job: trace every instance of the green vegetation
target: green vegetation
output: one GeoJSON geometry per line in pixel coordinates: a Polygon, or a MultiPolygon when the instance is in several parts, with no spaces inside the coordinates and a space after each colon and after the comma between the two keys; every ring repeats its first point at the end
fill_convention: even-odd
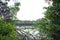
{"type": "Polygon", "coordinates": [[[15,26],[16,23],[17,22],[12,19],[15,18],[14,14],[15,16],[18,10],[19,10],[18,5],[19,7],[19,3],[15,3],[15,6],[11,7],[9,7],[7,6],[7,2],[4,2],[0,1],[0,40],[20,40],[20,39],[17,35],[17,31],[16,33],[15,28],[16,24],[15,26]],[[13,15],[12,16],[12,14],[13,14],[13,15]]]}
{"type": "MultiPolygon", "coordinates": [[[[41,39],[39,40],[60,40],[60,0],[51,0],[53,1],[50,0],[49,1],[53,2],[52,5],[47,6],[49,7],[43,7],[47,10],[44,12],[45,18],[39,19],[35,21],[20,21],[18,20],[15,21],[16,17],[16,14],[18,10],[19,12],[19,7],[20,3],[15,3],[15,5],[11,7],[9,7],[7,6],[8,2],[4,2],[0,1],[0,40],[21,40],[20,36],[18,35],[17,34],[15,27],[16,26],[16,22],[17,21],[17,25],[21,25],[19,24],[24,25],[31,25],[38,26],[34,28],[39,29],[39,31],[41,39]]],[[[26,33],[28,34],[27,31],[26,33]]],[[[23,36],[22,35],[22,37],[23,37],[23,36]]],[[[25,39],[25,36],[24,37],[25,39]]],[[[23,38],[23,40],[24,40],[24,39],[23,38]]]]}
{"type": "MultiPolygon", "coordinates": [[[[44,8],[48,10],[43,14],[45,14],[45,18],[39,19],[36,21],[37,26],[39,27],[40,33],[40,34],[44,34],[40,36],[42,36],[41,40],[60,40],[60,0],[52,0],[53,3],[51,3],[53,4],[47,7],[44,8]],[[46,37],[43,37],[44,36],[46,37]]],[[[49,1],[50,1],[51,0],[49,0],[49,1]]]]}

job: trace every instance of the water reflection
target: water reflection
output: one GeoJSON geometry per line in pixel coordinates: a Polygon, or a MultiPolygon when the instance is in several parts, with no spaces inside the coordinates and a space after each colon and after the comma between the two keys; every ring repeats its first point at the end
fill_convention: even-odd
{"type": "Polygon", "coordinates": [[[17,26],[16,28],[18,33],[24,37],[25,37],[26,40],[41,40],[39,39],[40,37],[38,29],[33,26],[17,26]]]}

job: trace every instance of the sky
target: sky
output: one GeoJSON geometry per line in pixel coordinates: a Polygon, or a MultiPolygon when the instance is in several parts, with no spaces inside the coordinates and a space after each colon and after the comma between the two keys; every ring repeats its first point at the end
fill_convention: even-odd
{"type": "Polygon", "coordinates": [[[43,12],[44,12],[43,6],[44,7],[48,5],[44,0],[19,0],[21,4],[20,9],[20,10],[17,15],[17,18],[20,20],[36,20],[40,18],[43,18],[44,16],[43,12]]]}
{"type": "MultiPolygon", "coordinates": [[[[48,5],[44,0],[18,0],[21,4],[20,9],[17,13],[17,18],[20,20],[36,20],[44,17],[44,13],[43,15],[44,9],[42,8],[48,5]]],[[[13,4],[12,0],[11,0],[10,4],[13,4]]]]}

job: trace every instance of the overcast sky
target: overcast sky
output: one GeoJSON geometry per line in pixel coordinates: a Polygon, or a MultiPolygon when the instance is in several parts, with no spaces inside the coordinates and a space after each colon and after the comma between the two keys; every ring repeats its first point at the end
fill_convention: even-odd
{"type": "MultiPolygon", "coordinates": [[[[47,6],[48,4],[43,0],[19,0],[19,1],[21,4],[19,12],[17,14],[17,18],[20,20],[36,20],[40,18],[43,18],[44,17],[43,12],[44,12],[43,7],[47,6]]],[[[12,0],[11,1],[9,4],[13,4],[12,0]]]]}
{"type": "Polygon", "coordinates": [[[18,19],[21,20],[36,20],[40,18],[43,18],[44,17],[43,12],[44,12],[43,7],[47,6],[48,4],[44,2],[46,1],[42,0],[19,0],[21,4],[20,10],[17,15],[18,19]]]}

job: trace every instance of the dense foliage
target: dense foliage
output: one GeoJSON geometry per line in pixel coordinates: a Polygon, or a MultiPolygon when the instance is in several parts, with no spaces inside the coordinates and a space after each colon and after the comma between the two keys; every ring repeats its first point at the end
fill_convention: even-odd
{"type": "MultiPolygon", "coordinates": [[[[15,6],[11,7],[9,7],[7,6],[7,2],[3,2],[0,0],[0,40],[20,40],[20,37],[19,39],[15,30],[15,28],[16,24],[15,26],[16,22],[13,20],[14,16],[14,14],[15,16],[18,10],[19,10],[18,5],[19,7],[19,3],[16,3],[15,6]],[[15,14],[15,12],[16,12],[16,13],[15,14]],[[12,14],[13,14],[13,15],[12,16],[12,14]]],[[[6,0],[6,1],[7,1],[8,0],[6,0]]]]}
{"type": "MultiPolygon", "coordinates": [[[[40,33],[41,34],[43,34],[41,40],[60,40],[60,0],[52,0],[52,2],[53,2],[52,5],[49,6],[44,9],[47,9],[45,13],[43,14],[45,14],[45,18],[40,19],[36,21],[37,26],[39,27],[40,33]],[[44,36],[45,36],[45,37],[44,38],[44,36]]],[[[51,0],[48,0],[50,1],[51,1],[51,0]]]]}

